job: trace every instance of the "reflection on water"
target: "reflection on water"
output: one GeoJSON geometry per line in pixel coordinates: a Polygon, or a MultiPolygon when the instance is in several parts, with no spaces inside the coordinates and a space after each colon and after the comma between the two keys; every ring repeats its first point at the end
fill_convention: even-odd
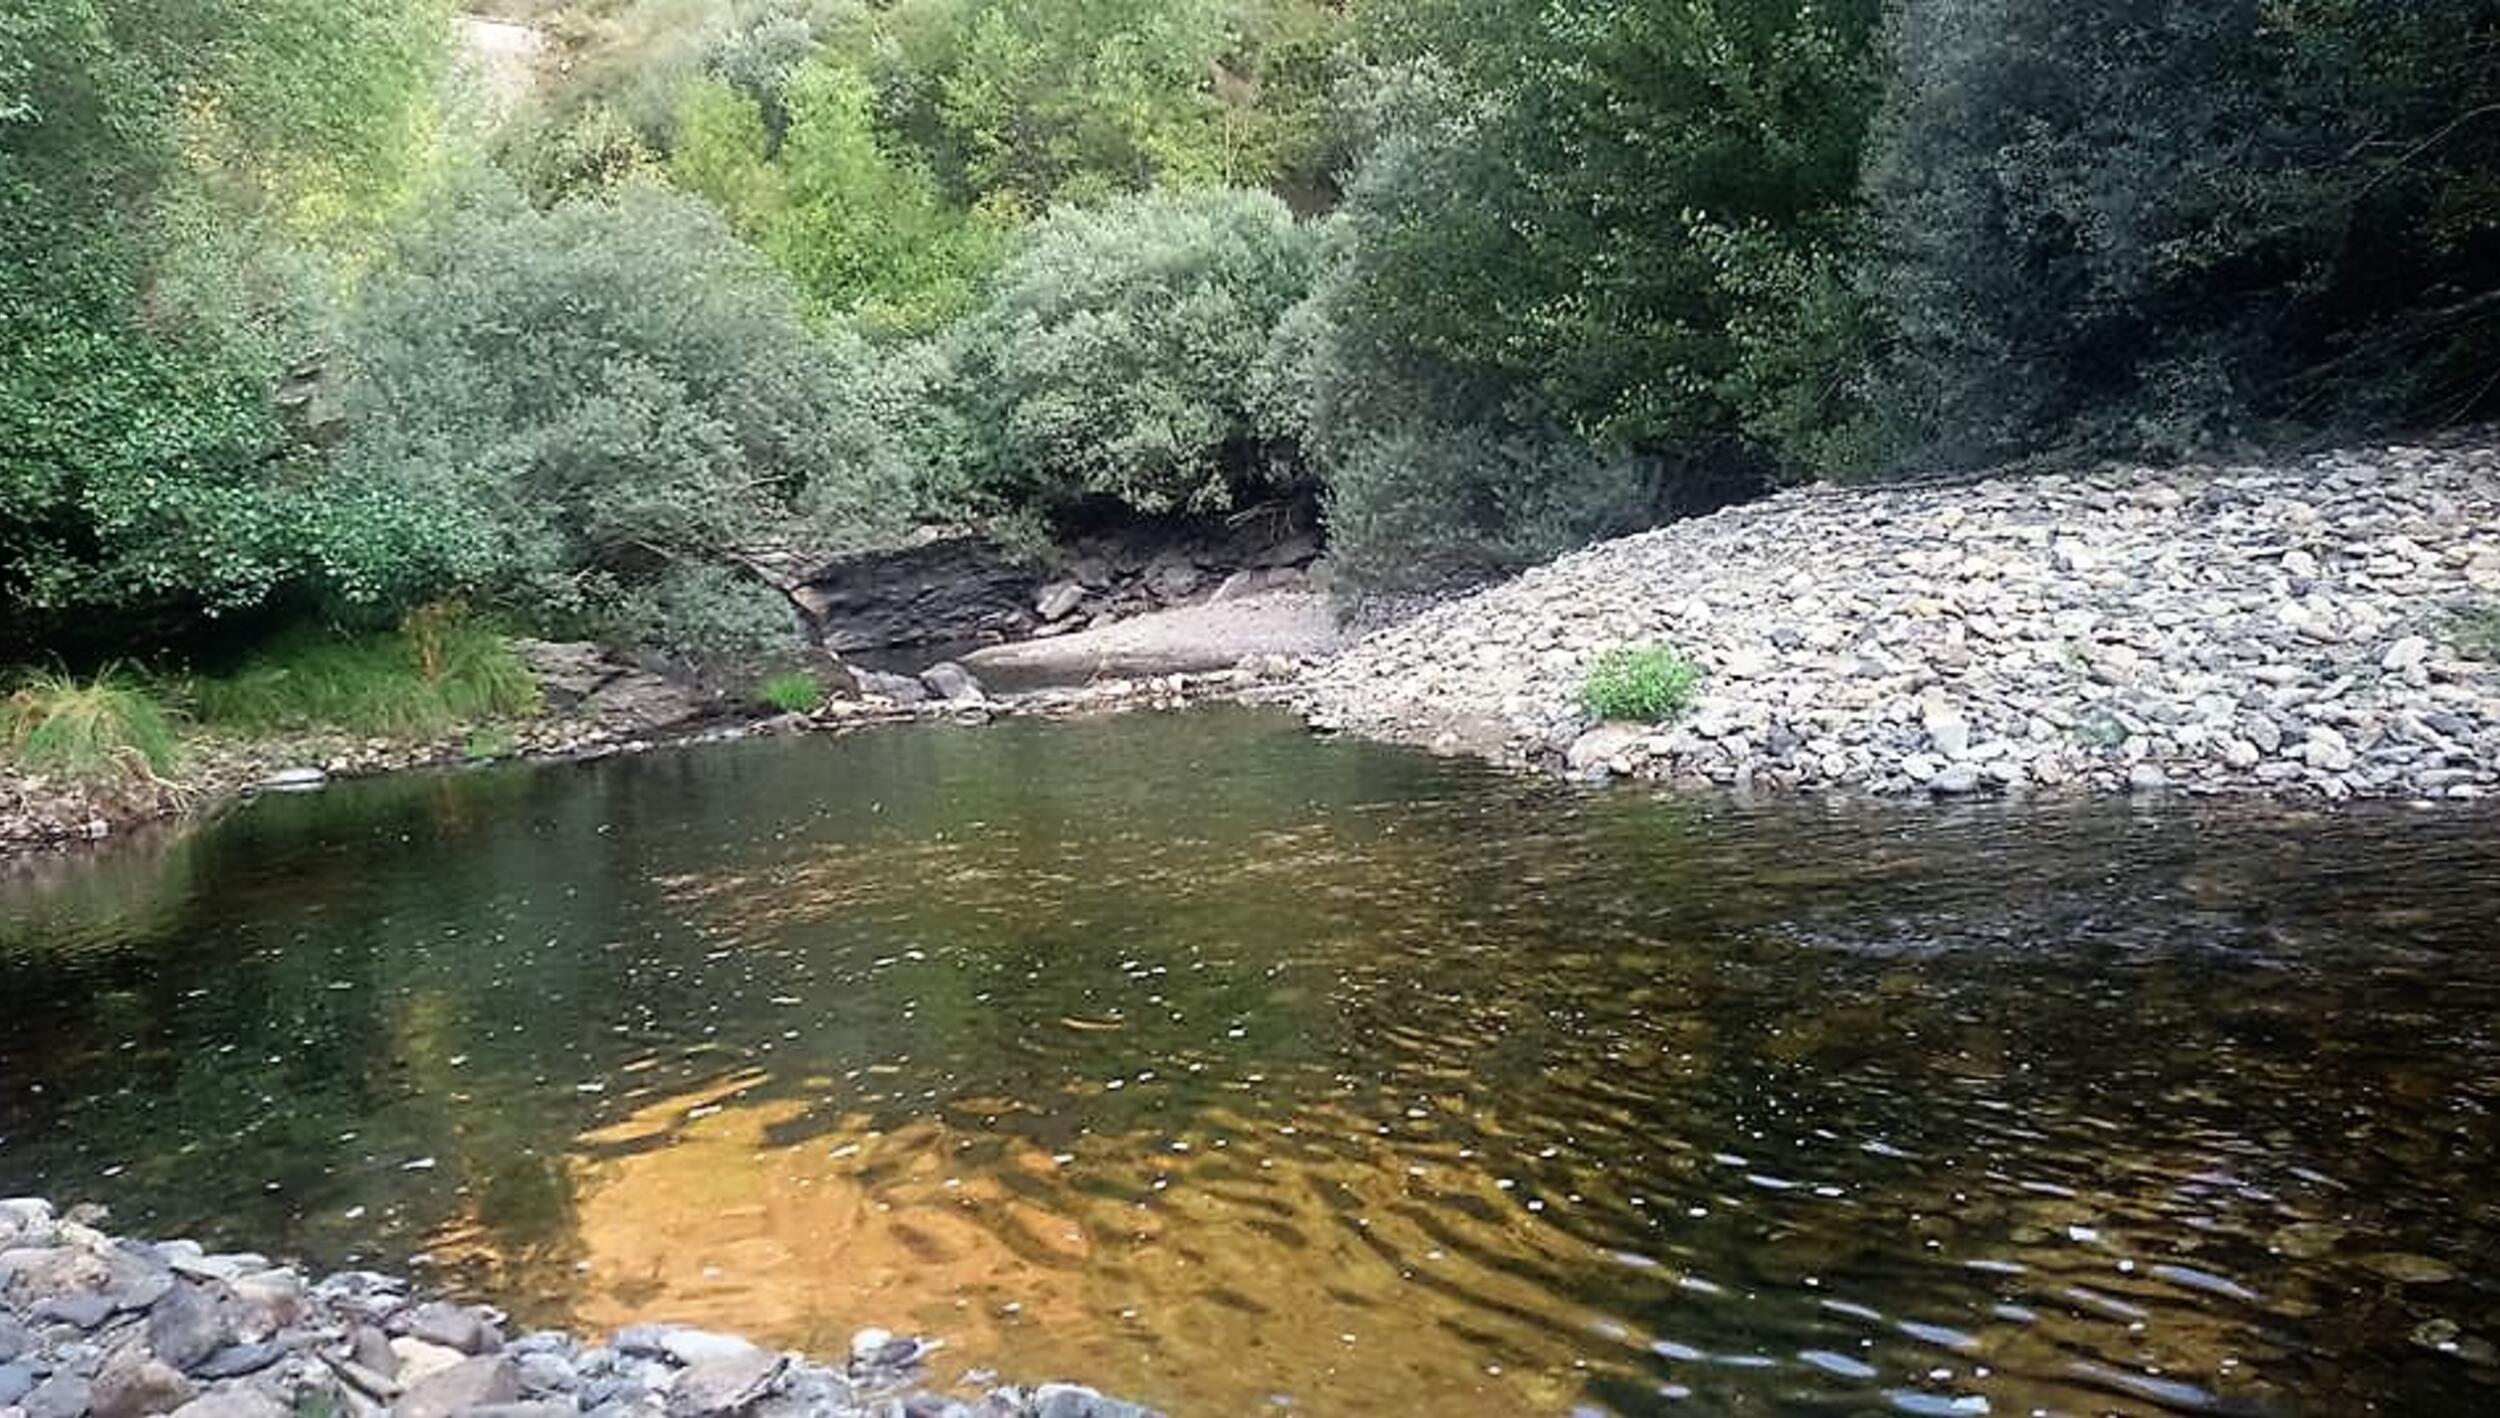
{"type": "Polygon", "coordinates": [[[1078,1377],[1187,1413],[1831,1412],[2487,1411],[2500,1404],[2500,939],[2500,816],[2111,805],[1874,809],[1580,791],[1364,744],[1313,742],[1272,716],[1203,711],[1086,723],[912,728],[559,768],[387,781],[260,805],[156,858],[125,857],[0,893],[0,1189],[107,1200],[125,1224],[356,1263],[431,1265],[441,1283],[546,1322],[698,1321],[824,1351],[872,1321],[945,1335],[942,1370],[1078,1377]]]}

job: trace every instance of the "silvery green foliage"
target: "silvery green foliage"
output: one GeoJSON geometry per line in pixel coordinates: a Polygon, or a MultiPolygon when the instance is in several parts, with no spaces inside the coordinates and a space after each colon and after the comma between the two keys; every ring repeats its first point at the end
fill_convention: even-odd
{"type": "Polygon", "coordinates": [[[1250,413],[1253,378],[1278,320],[1306,292],[1312,268],[1312,243],[1279,199],[1264,193],[1210,188],[1131,196],[1089,209],[1060,209],[1034,225],[961,329],[957,386],[991,434],[979,480],[992,496],[1060,505],[1104,497],[1149,514],[1220,509],[1268,475],[1250,413]]]}
{"type": "Polygon", "coordinates": [[[377,599],[450,590],[547,594],[550,587],[602,576],[629,586],[722,554],[806,517],[819,537],[863,535],[902,515],[910,486],[898,454],[873,416],[871,356],[853,335],[811,328],[786,280],[699,201],[641,181],[539,212],[492,173],[468,173],[440,197],[360,294],[345,328],[351,439],[340,452],[371,512],[359,525],[393,543],[394,556],[352,558],[340,574],[386,567],[389,580],[354,588],[377,599]]]}

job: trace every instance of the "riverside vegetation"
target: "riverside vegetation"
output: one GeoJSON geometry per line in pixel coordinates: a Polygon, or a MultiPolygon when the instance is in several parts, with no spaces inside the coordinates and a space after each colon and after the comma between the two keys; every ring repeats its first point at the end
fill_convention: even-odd
{"type": "Polygon", "coordinates": [[[2500,20],[2491,4],[1977,5],[1958,0],[1737,0],[1705,6],[1278,0],[1013,4],[984,0],[500,0],[488,13],[537,27],[547,51],[518,91],[470,75],[443,0],[356,5],[36,0],[0,28],[0,596],[0,656],[87,675],[108,662],[213,677],[275,637],[385,630],[415,606],[460,599],[517,626],[733,659],[789,645],[792,613],[757,548],[870,544],[914,523],[976,521],[1031,548],[1102,516],[1211,516],[1265,496],[1319,497],[1342,589],[1361,596],[1467,580],[1804,477],[1879,478],[2053,455],[2158,457],[2487,415],[2500,405],[2500,20]]]}
{"type": "Polygon", "coordinates": [[[274,800],[151,855],[25,864],[0,903],[0,1174],[355,1267],[377,1246],[560,1327],[507,1336],[504,1317],[360,1268],[320,1281],[257,1254],[107,1235],[96,1212],[0,1199],[0,1418],[853,1414],[1128,1418],[1141,1410],[1075,1385],[998,1386],[1075,1367],[1182,1410],[1652,1411],[1667,1401],[1973,1412],[2085,1407],[2471,1409],[2493,1386],[2488,895],[2500,708],[2500,0],[476,0],[15,0],[0,25],[0,849],[331,775],[527,754],[602,761],[274,800]],[[647,731],[735,702],[788,729],[990,717],[983,685],[1079,665],[1097,678],[999,705],[1035,718],[1225,691],[1297,697],[1311,722],[1606,776],[1955,799],[2052,787],[2442,803],[2449,811],[2199,803],[1870,805],[1581,793],[1245,714],[878,734],[643,757],[647,731]],[[828,614],[891,587],[962,641],[1035,633],[909,674],[840,661],[828,614]],[[915,1393],[927,1344],[867,1330],[831,1365],[702,1330],[611,1323],[683,1312],[822,1354],[872,1312],[943,1328],[975,1363],[915,1393]],[[1246,596],[1288,601],[1293,623],[1211,672],[1167,615],[1238,628],[1246,596]],[[1328,597],[1377,631],[1339,652],[1328,597]]]}

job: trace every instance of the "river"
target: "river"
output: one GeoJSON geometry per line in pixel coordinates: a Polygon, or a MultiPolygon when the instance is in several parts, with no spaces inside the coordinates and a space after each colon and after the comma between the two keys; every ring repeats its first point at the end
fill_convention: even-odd
{"type": "Polygon", "coordinates": [[[0,884],[0,1190],[108,1203],[119,1228],[398,1271],[550,1326],[679,1319],[829,1353],[869,1323],[944,1337],[934,1377],[1074,1378],[1183,1414],[2466,1412],[2500,1405],[2500,813],[2109,802],[1870,806],[1576,787],[1364,742],[1316,740],[1276,713],[1204,709],[1080,721],[908,727],[362,783],[251,804],[205,831],[0,884]]]}

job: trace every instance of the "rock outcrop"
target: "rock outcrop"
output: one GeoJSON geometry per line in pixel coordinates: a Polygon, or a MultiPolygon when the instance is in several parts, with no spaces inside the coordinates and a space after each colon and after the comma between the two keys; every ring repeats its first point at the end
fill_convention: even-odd
{"type": "Polygon", "coordinates": [[[912,543],[835,558],[793,578],[791,594],[822,646],[841,655],[932,645],[995,643],[1081,632],[1153,612],[1270,592],[1324,590],[1327,574],[1317,536],[1307,525],[1308,509],[1281,506],[1221,527],[1195,529],[1146,524],[1075,536],[1046,563],[1026,562],[992,541],[964,532],[933,532],[912,543]]]}

